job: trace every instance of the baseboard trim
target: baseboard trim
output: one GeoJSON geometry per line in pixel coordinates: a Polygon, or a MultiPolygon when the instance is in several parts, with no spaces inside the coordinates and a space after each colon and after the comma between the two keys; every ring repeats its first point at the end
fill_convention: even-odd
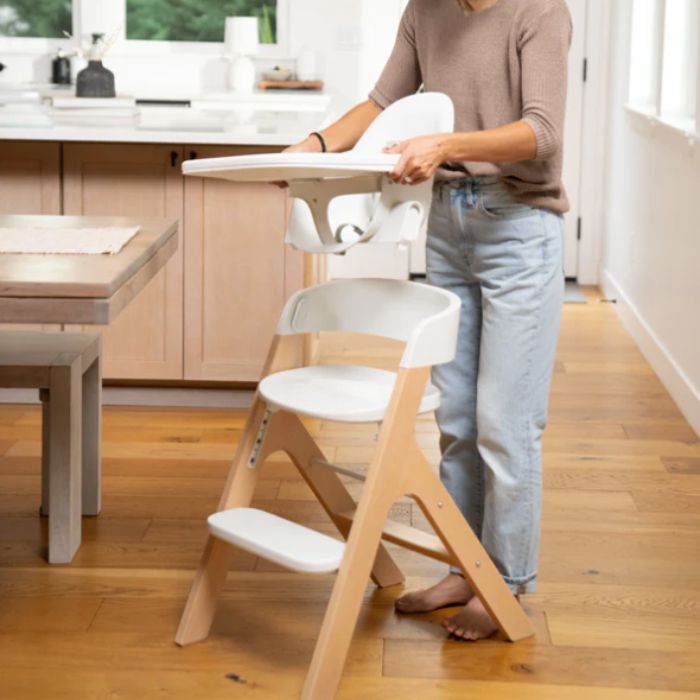
{"type": "Polygon", "coordinates": [[[604,269],[602,275],[602,287],[606,296],[617,300],[615,307],[623,323],[634,339],[643,354],[697,435],[700,435],[700,393],[644,318],[621,286],[608,270],[604,269]]]}
{"type": "MultiPolygon", "coordinates": [[[[160,387],[104,387],[103,392],[103,405],[110,406],[182,407],[187,408],[248,409],[253,402],[254,391],[247,390],[160,387]]],[[[0,404],[35,404],[39,402],[37,389],[0,389],[0,404]]]]}

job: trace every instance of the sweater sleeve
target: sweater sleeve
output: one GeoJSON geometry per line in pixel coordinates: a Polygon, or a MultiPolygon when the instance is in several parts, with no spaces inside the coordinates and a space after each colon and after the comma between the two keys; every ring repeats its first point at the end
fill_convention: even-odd
{"type": "Polygon", "coordinates": [[[404,13],[400,25],[396,42],[391,55],[375,87],[368,98],[381,108],[384,109],[394,102],[402,98],[416,93],[422,84],[421,72],[416,48],[415,29],[415,15],[412,1],[404,13]]]}
{"type": "Polygon", "coordinates": [[[537,142],[537,160],[549,159],[562,148],[568,77],[568,55],[572,34],[572,22],[566,3],[562,0],[553,0],[545,10],[525,23],[520,42],[520,55],[522,75],[522,100],[523,104],[522,119],[534,129],[537,142]]]}

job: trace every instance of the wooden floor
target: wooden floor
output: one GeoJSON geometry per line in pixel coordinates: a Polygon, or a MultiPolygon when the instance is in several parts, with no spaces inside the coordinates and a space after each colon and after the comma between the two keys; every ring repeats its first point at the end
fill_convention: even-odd
{"type": "MultiPolygon", "coordinates": [[[[608,306],[600,303],[589,289],[590,304],[565,308],[545,451],[545,500],[539,592],[524,602],[537,627],[537,639],[513,645],[496,639],[474,644],[447,640],[438,623],[447,611],[413,618],[396,616],[391,603],[399,591],[369,588],[339,696],[342,700],[435,699],[611,700],[700,698],[700,444],[608,306]]],[[[84,519],[84,543],[71,567],[49,567],[45,562],[46,522],[39,519],[39,411],[28,407],[1,407],[0,412],[0,698],[248,698],[293,699],[299,691],[333,578],[290,575],[248,555],[239,555],[209,642],[181,650],[171,642],[205,535],[205,518],[214,508],[245,416],[239,411],[106,409],[104,434],[104,511],[98,519],[84,519]]],[[[255,504],[331,533],[332,528],[290,465],[281,458],[268,465],[255,504]]],[[[317,423],[311,425],[331,460],[356,466],[370,458],[377,426],[341,427],[317,423]]],[[[363,356],[384,367],[398,356],[394,345],[345,339],[325,344],[325,360],[363,356]]],[[[445,569],[410,553],[397,553],[413,587],[428,584],[445,569]]],[[[436,427],[427,417],[419,423],[420,440],[435,463],[438,457],[436,427]]],[[[395,506],[395,518],[419,525],[424,522],[416,507],[406,501],[395,506]]]]}

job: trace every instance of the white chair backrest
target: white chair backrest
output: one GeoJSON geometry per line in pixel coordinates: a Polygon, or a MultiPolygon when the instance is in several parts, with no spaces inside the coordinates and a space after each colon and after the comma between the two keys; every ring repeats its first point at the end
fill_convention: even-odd
{"type": "MultiPolygon", "coordinates": [[[[373,235],[382,228],[391,229],[390,236],[380,235],[376,237],[376,242],[409,242],[416,239],[425,227],[432,194],[432,182],[416,186],[387,184],[385,176],[376,176],[370,186],[373,193],[349,194],[343,192],[349,181],[341,179],[317,181],[311,189],[308,184],[291,185],[291,195],[297,197],[293,203],[292,214],[286,240],[295,248],[313,253],[342,253],[357,243],[368,232],[373,235]],[[415,202],[414,211],[400,212],[395,219],[387,224],[390,212],[403,202],[415,202]]],[[[352,152],[365,155],[381,155],[386,147],[413,137],[436,133],[452,132],[454,128],[454,105],[449,97],[441,93],[423,93],[404,98],[391,105],[378,116],[358,142],[352,152]]]]}
{"type": "Polygon", "coordinates": [[[447,95],[440,93],[422,93],[407,97],[397,101],[381,112],[360,139],[352,151],[367,154],[380,154],[388,145],[425,135],[450,132],[454,131],[454,105],[447,95]]]}
{"type": "Polygon", "coordinates": [[[336,331],[367,334],[390,338],[405,342],[406,346],[400,363],[402,367],[416,367],[429,366],[450,362],[455,357],[461,302],[454,293],[424,284],[386,279],[349,279],[334,281],[300,291],[289,300],[282,314],[277,329],[278,335],[293,335],[326,331],[336,331]]]}

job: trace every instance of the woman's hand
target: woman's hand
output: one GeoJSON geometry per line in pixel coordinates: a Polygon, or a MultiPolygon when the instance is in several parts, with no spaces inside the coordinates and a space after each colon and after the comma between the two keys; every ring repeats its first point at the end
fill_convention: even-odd
{"type": "Polygon", "coordinates": [[[386,149],[384,152],[388,154],[396,153],[401,154],[401,158],[389,176],[394,182],[402,184],[419,184],[428,180],[433,176],[440,165],[448,159],[447,142],[448,134],[438,134],[413,138],[386,149]]]}

